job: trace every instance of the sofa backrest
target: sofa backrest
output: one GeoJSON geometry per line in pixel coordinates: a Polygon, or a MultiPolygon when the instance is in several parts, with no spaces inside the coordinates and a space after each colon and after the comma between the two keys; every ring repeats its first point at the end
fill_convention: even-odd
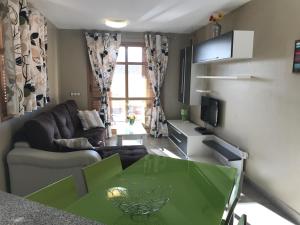
{"type": "Polygon", "coordinates": [[[45,150],[50,151],[59,151],[60,147],[54,143],[54,139],[67,138],[74,138],[78,132],[78,131],[82,131],[82,127],[81,122],[78,116],[78,106],[74,100],[69,100],[65,102],[56,106],[51,110],[45,113],[41,114],[35,118],[26,122],[24,126],[20,132],[24,137],[23,139],[17,138],[14,140],[19,141],[27,141],[31,147],[45,150]]]}
{"type": "Polygon", "coordinates": [[[78,107],[75,101],[73,100],[69,100],[64,103],[69,113],[74,126],[75,130],[79,129],[82,130],[82,125],[80,120],[78,116],[78,107]]]}
{"type": "Polygon", "coordinates": [[[58,139],[62,138],[56,124],[55,120],[53,116],[50,112],[46,112],[39,115],[39,116],[34,119],[27,121],[24,126],[24,130],[26,138],[31,147],[50,151],[56,151],[57,147],[54,142],[54,139],[58,139]]]}
{"type": "Polygon", "coordinates": [[[75,134],[75,128],[73,124],[73,122],[70,116],[70,114],[67,108],[65,103],[61,103],[63,104],[60,104],[55,107],[50,111],[54,117],[58,129],[62,138],[72,138],[75,134]]]}

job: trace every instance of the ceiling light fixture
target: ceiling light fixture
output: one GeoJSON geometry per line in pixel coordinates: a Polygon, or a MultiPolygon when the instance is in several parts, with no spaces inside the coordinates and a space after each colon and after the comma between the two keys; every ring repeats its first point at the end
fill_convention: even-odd
{"type": "Polygon", "coordinates": [[[105,19],[105,25],[112,28],[122,28],[127,26],[128,25],[128,21],[126,20],[119,20],[109,19],[105,19]]]}

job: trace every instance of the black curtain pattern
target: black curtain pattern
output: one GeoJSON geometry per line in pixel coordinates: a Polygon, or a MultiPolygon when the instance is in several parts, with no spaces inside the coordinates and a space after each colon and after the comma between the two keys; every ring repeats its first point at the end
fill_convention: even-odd
{"type": "Polygon", "coordinates": [[[112,81],[112,79],[117,59],[118,53],[119,48],[121,43],[121,33],[106,33],[90,32],[86,32],[85,36],[86,36],[88,51],[91,67],[99,89],[101,97],[100,96],[101,105],[99,111],[105,125],[107,129],[107,136],[111,138],[111,127],[110,129],[111,121],[111,117],[109,103],[109,93],[112,81]]]}
{"type": "Polygon", "coordinates": [[[157,138],[161,136],[167,136],[168,134],[167,122],[161,105],[160,96],[161,87],[163,86],[164,79],[166,75],[167,70],[168,58],[168,40],[166,36],[159,35],[145,34],[146,53],[146,57],[148,65],[148,75],[150,78],[154,95],[154,102],[151,114],[150,134],[157,138]]]}

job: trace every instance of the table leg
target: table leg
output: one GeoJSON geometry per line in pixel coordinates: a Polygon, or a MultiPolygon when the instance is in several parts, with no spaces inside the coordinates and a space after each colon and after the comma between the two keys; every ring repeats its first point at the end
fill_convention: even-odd
{"type": "Polygon", "coordinates": [[[122,146],[122,137],[123,136],[119,135],[117,137],[117,144],[118,146],[122,146]]]}
{"type": "Polygon", "coordinates": [[[146,141],[146,135],[142,135],[141,138],[141,144],[144,145],[146,141]]]}

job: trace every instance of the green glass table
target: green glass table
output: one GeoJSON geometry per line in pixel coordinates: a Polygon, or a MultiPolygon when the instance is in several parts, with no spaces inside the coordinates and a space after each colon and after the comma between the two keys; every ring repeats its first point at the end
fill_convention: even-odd
{"type": "Polygon", "coordinates": [[[98,221],[107,225],[123,225],[136,224],[136,222],[131,221],[129,216],[125,215],[108,200],[107,195],[107,189],[114,187],[121,187],[124,181],[133,183],[143,186],[146,180],[154,183],[153,185],[169,185],[172,189],[169,202],[158,212],[151,216],[146,220],[139,224],[172,225],[220,225],[223,213],[230,196],[234,183],[237,171],[233,168],[170,158],[151,155],[148,155],[143,158],[119,174],[113,177],[104,185],[96,191],[87,194],[67,208],[66,211],[70,212],[83,217],[98,221]]]}

